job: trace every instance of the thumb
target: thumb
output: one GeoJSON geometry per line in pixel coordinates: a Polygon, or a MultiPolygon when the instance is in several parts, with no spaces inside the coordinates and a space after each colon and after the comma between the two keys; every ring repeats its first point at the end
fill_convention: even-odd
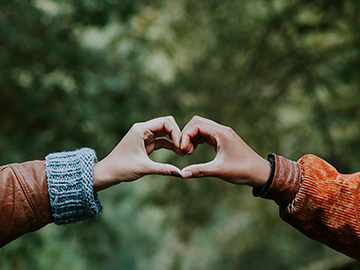
{"type": "Polygon", "coordinates": [[[181,170],[175,166],[174,165],[161,163],[155,162],[151,162],[150,166],[149,167],[147,175],[148,174],[169,175],[178,176],[180,177],[181,173],[181,170]]]}
{"type": "Polygon", "coordinates": [[[215,168],[215,164],[213,161],[205,163],[191,165],[182,169],[181,173],[181,177],[185,179],[190,178],[199,178],[207,176],[214,176],[215,168]]]}

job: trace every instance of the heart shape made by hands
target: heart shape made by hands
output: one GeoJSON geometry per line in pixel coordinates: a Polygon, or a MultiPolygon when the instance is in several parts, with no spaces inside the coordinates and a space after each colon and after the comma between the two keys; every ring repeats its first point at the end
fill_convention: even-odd
{"type": "Polygon", "coordinates": [[[218,177],[228,182],[236,184],[246,184],[255,187],[260,187],[264,185],[270,174],[271,168],[268,161],[260,156],[252,149],[238,136],[234,130],[229,127],[219,124],[211,120],[197,116],[194,116],[186,125],[180,133],[179,138],[174,131],[168,133],[172,140],[164,143],[163,147],[172,150],[179,155],[191,155],[200,144],[207,144],[215,150],[216,154],[212,160],[204,163],[189,165],[182,169],[180,175],[177,173],[171,175],[180,176],[184,178],[211,176],[218,177]]]}

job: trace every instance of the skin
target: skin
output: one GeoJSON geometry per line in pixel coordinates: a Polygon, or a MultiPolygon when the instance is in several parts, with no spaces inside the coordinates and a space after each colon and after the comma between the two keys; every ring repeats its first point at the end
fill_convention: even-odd
{"type": "Polygon", "coordinates": [[[184,179],[205,177],[209,176],[216,177],[234,184],[248,185],[254,187],[260,187],[265,184],[270,174],[270,167],[268,162],[248,146],[232,129],[205,118],[194,116],[181,132],[173,117],[169,116],[153,119],[146,122],[134,124],[128,132],[110,154],[94,166],[94,191],[99,191],[120,183],[133,181],[150,174],[180,176],[184,179]],[[163,148],[171,150],[180,156],[193,153],[198,145],[205,143],[209,144],[216,152],[215,159],[207,163],[190,165],[182,170],[170,164],[163,164],[152,161],[148,156],[155,150],[163,148]],[[163,136],[170,136],[170,140],[163,136]]]}
{"type": "Polygon", "coordinates": [[[94,171],[94,191],[99,191],[120,183],[133,181],[150,174],[169,175],[176,173],[180,176],[181,170],[174,166],[169,164],[165,164],[154,162],[148,156],[155,150],[163,148],[171,150],[180,155],[184,155],[180,150],[180,143],[181,131],[172,116],[158,118],[142,123],[135,123],[132,127],[110,154],[99,162],[95,164],[94,171]],[[168,135],[171,140],[162,137],[168,135]]]}
{"type": "Polygon", "coordinates": [[[196,178],[208,176],[217,177],[230,183],[236,184],[247,185],[258,188],[263,186],[266,182],[270,174],[271,170],[268,161],[261,157],[253,150],[230,128],[219,124],[213,121],[195,115],[188,124],[183,128],[181,136],[181,149],[184,154],[192,154],[198,145],[206,143],[213,147],[216,152],[215,159],[207,163],[191,165],[183,169],[181,174],[183,179],[192,178],[196,178]]]}

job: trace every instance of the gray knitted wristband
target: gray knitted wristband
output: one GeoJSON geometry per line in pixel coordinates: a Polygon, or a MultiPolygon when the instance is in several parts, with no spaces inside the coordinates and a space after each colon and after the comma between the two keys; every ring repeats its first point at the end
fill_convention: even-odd
{"type": "Polygon", "coordinates": [[[63,152],[49,154],[45,159],[48,189],[52,214],[55,223],[59,225],[71,223],[96,217],[102,209],[102,205],[98,198],[98,194],[93,192],[93,185],[94,165],[97,161],[96,155],[95,151],[89,148],[83,148],[75,151],[63,152]]]}

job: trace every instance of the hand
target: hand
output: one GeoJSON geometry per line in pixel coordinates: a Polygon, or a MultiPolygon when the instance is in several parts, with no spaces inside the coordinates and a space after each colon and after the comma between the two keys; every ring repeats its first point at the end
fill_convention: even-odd
{"type": "Polygon", "coordinates": [[[182,178],[212,176],[220,178],[228,182],[236,184],[245,184],[254,187],[261,187],[266,183],[271,171],[268,161],[261,157],[254,151],[230,128],[219,124],[213,121],[197,116],[195,116],[183,129],[181,137],[181,149],[183,153],[192,154],[199,144],[206,143],[213,147],[216,152],[215,160],[202,164],[190,165],[182,170],[182,178]]]}
{"type": "Polygon", "coordinates": [[[102,160],[95,164],[94,175],[94,190],[97,191],[104,189],[124,181],[133,181],[145,175],[152,174],[170,175],[174,173],[180,176],[181,170],[172,165],[159,163],[153,161],[148,157],[153,151],[162,148],[169,149],[180,155],[183,155],[179,149],[181,132],[173,117],[161,117],[142,123],[135,123],[132,127],[110,154],[102,160]],[[162,136],[169,135],[171,140],[162,136]]]}

